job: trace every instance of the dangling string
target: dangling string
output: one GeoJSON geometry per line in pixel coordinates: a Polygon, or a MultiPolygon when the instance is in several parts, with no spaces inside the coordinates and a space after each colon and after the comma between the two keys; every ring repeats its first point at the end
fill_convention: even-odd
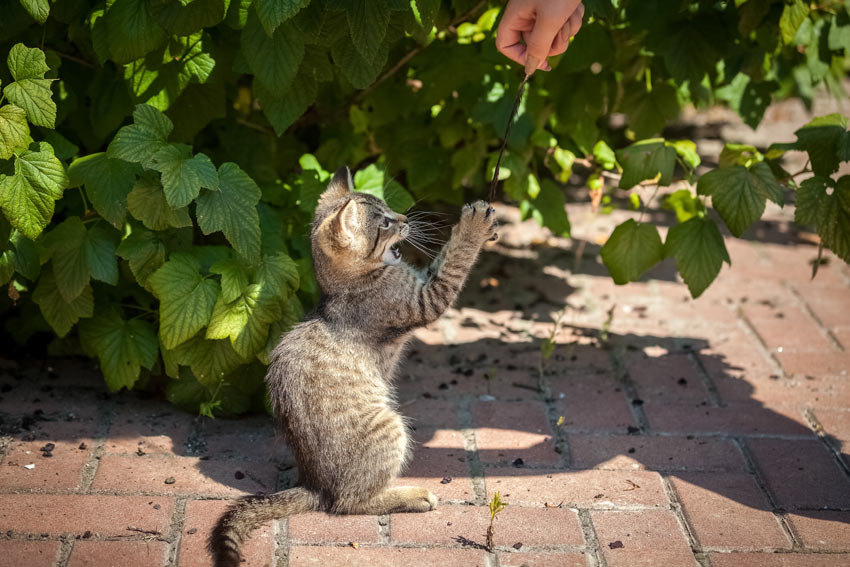
{"type": "Polygon", "coordinates": [[[495,196],[495,192],[499,178],[500,165],[508,140],[512,124],[523,95],[525,86],[531,75],[526,74],[520,84],[518,92],[511,111],[495,167],[493,177],[490,188],[489,197],[489,202],[493,202],[495,196]]]}

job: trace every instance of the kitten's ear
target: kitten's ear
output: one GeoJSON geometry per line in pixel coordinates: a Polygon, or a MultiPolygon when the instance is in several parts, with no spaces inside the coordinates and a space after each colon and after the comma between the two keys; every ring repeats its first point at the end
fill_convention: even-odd
{"type": "Polygon", "coordinates": [[[353,190],[353,183],[350,171],[346,165],[337,170],[333,178],[324,192],[320,195],[320,205],[328,205],[337,200],[344,197],[353,190]]]}
{"type": "Polygon", "coordinates": [[[358,204],[352,199],[347,202],[337,213],[334,222],[339,233],[349,242],[353,241],[358,230],[359,221],[357,212],[358,204]]]}

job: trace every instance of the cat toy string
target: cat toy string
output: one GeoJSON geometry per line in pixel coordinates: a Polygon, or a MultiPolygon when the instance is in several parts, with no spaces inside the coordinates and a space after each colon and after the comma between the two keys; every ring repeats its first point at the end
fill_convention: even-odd
{"type": "Polygon", "coordinates": [[[495,167],[493,177],[490,188],[488,201],[493,202],[495,196],[495,192],[499,178],[500,165],[508,140],[512,124],[523,95],[525,86],[531,75],[532,74],[526,73],[519,86],[518,92],[511,111],[500,150],[495,167]]]}

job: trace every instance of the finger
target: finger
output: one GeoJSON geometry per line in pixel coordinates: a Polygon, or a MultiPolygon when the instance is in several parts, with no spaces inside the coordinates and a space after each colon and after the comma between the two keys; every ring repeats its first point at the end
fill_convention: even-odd
{"type": "Polygon", "coordinates": [[[570,30],[570,23],[568,20],[561,29],[557,35],[550,49],[549,55],[552,56],[558,55],[565,52],[569,46],[570,30]]]}
{"type": "Polygon", "coordinates": [[[530,30],[534,24],[533,14],[527,14],[523,12],[522,2],[509,2],[506,8],[503,16],[497,29],[496,41],[497,49],[508,57],[513,58],[508,52],[511,51],[515,52],[514,47],[521,44],[522,36],[522,32],[530,30]]]}
{"type": "MultiPolygon", "coordinates": [[[[561,28],[564,24],[565,20],[548,17],[540,14],[535,23],[535,25],[531,32],[525,35],[527,51],[527,58],[533,58],[540,62],[545,62],[553,43],[561,28]]],[[[530,69],[526,69],[527,74],[530,69]]]]}

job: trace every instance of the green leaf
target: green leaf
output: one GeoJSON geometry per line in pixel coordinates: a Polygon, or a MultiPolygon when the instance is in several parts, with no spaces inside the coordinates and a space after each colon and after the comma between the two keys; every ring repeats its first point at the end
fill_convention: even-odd
{"type": "Polygon", "coordinates": [[[741,144],[726,143],[723,148],[719,157],[719,166],[722,168],[727,168],[734,165],[741,165],[747,167],[754,162],[762,161],[764,157],[754,146],[741,144]]]}
{"type": "Polygon", "coordinates": [[[356,172],[354,176],[355,190],[369,194],[381,199],[392,209],[397,212],[403,212],[409,209],[415,202],[412,196],[399,184],[390,177],[387,172],[376,164],[370,164],[369,166],[356,172]]]}
{"type": "Polygon", "coordinates": [[[300,31],[290,22],[285,22],[276,29],[272,37],[267,36],[256,15],[251,14],[241,36],[241,50],[256,80],[262,82],[268,93],[275,97],[284,97],[295,77],[304,56],[304,46],[300,31]]]}
{"type": "Polygon", "coordinates": [[[365,59],[358,50],[351,48],[352,40],[347,36],[337,40],[332,46],[331,52],[335,65],[355,88],[362,89],[372,84],[376,79],[386,64],[388,57],[388,43],[382,43],[381,48],[373,59],[365,59]]]}
{"type": "Polygon", "coordinates": [[[107,8],[105,16],[105,28],[109,50],[114,61],[121,64],[130,62],[144,56],[162,44],[167,39],[167,34],[151,15],[147,0],[114,0],[107,8]]]}
{"type": "Polygon", "coordinates": [[[292,83],[286,93],[281,96],[276,96],[274,92],[267,89],[262,81],[255,81],[254,89],[264,113],[278,136],[282,135],[288,127],[298,119],[315,101],[317,93],[317,85],[315,79],[307,73],[300,73],[292,83]]]}
{"type": "Polygon", "coordinates": [[[158,351],[157,336],[151,324],[141,319],[124,320],[114,308],[92,319],[84,321],[80,326],[80,339],[86,347],[96,353],[108,387],[113,392],[125,387],[131,389],[138,379],[143,366],[150,370],[156,362],[158,351]]]}
{"type": "Polygon", "coordinates": [[[207,339],[221,339],[230,338],[234,350],[243,357],[247,358],[256,354],[266,344],[269,325],[280,315],[280,309],[274,309],[276,304],[270,300],[262,298],[262,287],[257,284],[251,284],[242,292],[238,298],[230,302],[224,301],[223,297],[218,297],[206,334],[207,339]]]}
{"type": "Polygon", "coordinates": [[[86,231],[86,258],[92,278],[116,286],[118,282],[118,274],[116,254],[116,249],[118,245],[118,234],[113,230],[100,226],[94,225],[86,231]]]}
{"type": "Polygon", "coordinates": [[[663,208],[674,211],[679,223],[684,223],[695,216],[704,209],[702,204],[699,199],[692,195],[690,189],[680,189],[669,195],[667,195],[662,204],[663,208]]]}
{"type": "Polygon", "coordinates": [[[638,280],[642,274],[659,262],[664,259],[664,251],[662,242],[656,227],[651,224],[639,224],[633,219],[629,219],[615,228],[613,232],[601,250],[601,256],[604,263],[617,285],[622,285],[629,282],[638,280]]]}
{"type": "Polygon", "coordinates": [[[181,253],[174,255],[149,278],[148,282],[154,294],[160,302],[160,335],[164,348],[173,349],[193,336],[209,322],[220,290],[219,284],[214,280],[203,277],[199,272],[199,263],[194,257],[181,253]]]}
{"type": "Polygon", "coordinates": [[[94,301],[91,287],[87,285],[72,301],[66,301],[58,287],[52,270],[46,270],[39,279],[38,284],[33,294],[33,301],[39,305],[42,315],[59,337],[64,337],[81,318],[92,317],[94,310],[94,301]]]}
{"type": "Polygon", "coordinates": [[[221,293],[220,298],[225,302],[231,302],[238,298],[249,284],[250,272],[247,266],[242,262],[236,259],[229,259],[221,262],[218,262],[210,267],[210,272],[221,275],[221,293]]]}
{"type": "Polygon", "coordinates": [[[733,234],[739,236],[754,222],[760,218],[765,209],[766,199],[770,199],[778,204],[783,205],[783,195],[781,186],[777,183],[769,166],[763,162],[757,162],[749,168],[737,165],[732,167],[716,169],[700,177],[697,187],[699,195],[712,195],[712,204],[733,234]]]}
{"type": "MultiPolygon", "coordinates": [[[[214,26],[224,20],[230,0],[206,0],[176,1],[168,1],[150,2],[149,7],[150,13],[156,22],[171,34],[179,36],[189,36],[203,29],[214,26]]],[[[237,4],[239,0],[232,0],[232,3],[237,4]]]]}
{"type": "Polygon", "coordinates": [[[50,86],[52,80],[44,78],[44,74],[50,70],[46,63],[44,52],[36,48],[28,48],[19,42],[10,51],[7,58],[7,62],[11,73],[15,81],[5,87],[4,94],[12,103],[25,110],[27,117],[32,124],[50,128],[54,128],[56,117],[57,107],[53,101],[50,86]]]}
{"type": "Polygon", "coordinates": [[[69,167],[70,187],[84,185],[88,196],[95,210],[115,227],[121,229],[123,225],[127,210],[127,198],[133,186],[136,176],[142,171],[138,165],[121,160],[108,158],[106,152],[92,154],[75,160],[69,167]]]}
{"type": "Polygon", "coordinates": [[[14,175],[0,176],[0,206],[11,225],[33,241],[49,223],[53,215],[56,200],[62,197],[64,188],[68,186],[69,180],[62,163],[53,155],[52,147],[44,141],[37,145],[37,151],[29,150],[18,155],[14,163],[14,175]]]}
{"type": "Polygon", "coordinates": [[[259,19],[268,36],[272,36],[274,32],[281,24],[297,14],[300,10],[309,4],[311,0],[255,0],[254,4],[259,19]]]}
{"type": "Polygon", "coordinates": [[[641,141],[633,144],[617,152],[618,159],[623,169],[623,173],[619,183],[620,189],[629,189],[645,180],[652,180],[658,177],[658,184],[664,186],[668,185],[672,182],[672,178],[676,161],[676,149],[661,138],[655,138],[641,141]]]}
{"type": "Polygon", "coordinates": [[[168,204],[161,182],[153,175],[143,175],[135,184],[128,197],[128,204],[131,215],[142,222],[148,229],[159,231],[168,229],[192,226],[192,222],[187,207],[174,208],[168,204]]]}
{"type": "Polygon", "coordinates": [[[850,263],[850,175],[845,175],[836,182],[834,190],[831,195],[827,195],[821,198],[817,222],[817,233],[821,237],[823,244],[845,262],[850,263]]]}
{"type": "Polygon", "coordinates": [[[256,206],[261,196],[261,191],[254,181],[234,163],[224,163],[219,169],[220,190],[206,192],[197,199],[197,223],[205,235],[221,230],[227,239],[238,253],[249,260],[258,259],[260,251],[260,236],[259,217],[256,206]]]}
{"type": "Polygon", "coordinates": [[[179,364],[189,366],[197,379],[200,383],[208,386],[215,385],[225,377],[247,361],[236,352],[228,340],[211,340],[198,336],[182,344],[175,350],[174,354],[179,364]]]}
{"type": "Polygon", "coordinates": [[[117,256],[127,260],[134,276],[139,284],[146,286],[148,278],[165,263],[167,252],[166,247],[158,234],[140,227],[134,227],[131,233],[122,240],[116,251],[117,256]]]}
{"type": "Polygon", "coordinates": [[[834,187],[833,181],[829,178],[815,176],[801,181],[796,197],[795,222],[802,225],[817,225],[820,219],[821,209],[823,201],[828,197],[827,193],[828,187],[834,187]]]}
{"type": "Polygon", "coordinates": [[[770,104],[772,100],[772,93],[779,89],[779,84],[774,81],[766,81],[760,82],[750,81],[747,85],[742,96],[739,110],[744,122],[752,128],[756,129],[761,121],[767,108],[770,104]]]}
{"type": "Polygon", "coordinates": [[[696,145],[693,141],[687,140],[679,140],[668,144],[671,145],[687,167],[694,171],[698,167],[701,162],[696,145]]]}
{"type": "Polygon", "coordinates": [[[146,104],[138,104],[133,112],[134,124],[125,126],[118,131],[107,149],[107,157],[115,159],[120,159],[130,162],[143,164],[147,166],[154,154],[167,144],[167,139],[173,128],[171,120],[156,108],[146,104]]]}
{"type": "Polygon", "coordinates": [[[34,20],[40,24],[44,24],[48,17],[50,8],[48,0],[20,0],[21,4],[34,20]]]}
{"type": "Polygon", "coordinates": [[[613,170],[617,165],[615,151],[604,141],[600,140],[593,146],[593,154],[597,162],[606,170],[613,170]]]}
{"type": "Polygon", "coordinates": [[[193,157],[191,147],[183,144],[169,144],[164,146],[151,157],[150,168],[161,172],[162,183],[168,203],[174,208],[185,207],[195,199],[199,194],[201,187],[214,190],[218,190],[218,176],[215,167],[205,154],[198,154],[193,157]]]}
{"type": "Polygon", "coordinates": [[[31,142],[29,127],[26,118],[26,112],[21,108],[13,104],[6,104],[0,108],[0,159],[8,159],[13,156],[15,151],[26,148],[31,142]]]}
{"type": "Polygon", "coordinates": [[[792,2],[785,5],[781,16],[779,25],[783,42],[785,45],[792,45],[797,32],[801,25],[808,15],[809,11],[809,7],[807,3],[802,0],[793,0],[792,2]]]}
{"type": "Polygon", "coordinates": [[[270,362],[271,356],[274,349],[280,341],[282,334],[286,332],[294,325],[299,322],[304,315],[304,308],[296,295],[292,295],[283,307],[282,316],[270,326],[267,341],[263,350],[257,354],[257,358],[267,366],[270,362]]]}
{"type": "Polygon", "coordinates": [[[654,85],[651,92],[639,91],[637,90],[627,96],[623,103],[628,118],[630,127],[638,138],[643,138],[656,134],[662,130],[668,120],[673,120],[678,117],[679,107],[676,91],[672,86],[663,83],[654,85]]]}
{"type": "Polygon", "coordinates": [[[374,61],[381,56],[382,44],[387,32],[387,28],[390,20],[390,13],[386,4],[385,0],[353,0],[342,3],[346,9],[346,13],[351,39],[351,43],[364,60],[370,62],[374,61]]]}
{"type": "Polygon", "coordinates": [[[32,281],[37,279],[41,271],[40,255],[36,244],[17,231],[13,231],[9,240],[10,247],[3,253],[12,269],[21,275],[32,281]]]}
{"type": "Polygon", "coordinates": [[[53,271],[60,285],[59,290],[66,302],[71,302],[82,293],[90,281],[91,273],[86,256],[86,229],[79,216],[71,216],[53,229],[45,237],[44,243],[52,259],[53,271]]]}
{"type": "Polygon", "coordinates": [[[281,252],[276,254],[263,256],[254,278],[254,282],[260,286],[261,297],[265,299],[275,299],[283,301],[298,289],[300,280],[297,264],[286,254],[281,252]]]}
{"type": "Polygon", "coordinates": [[[565,206],[565,198],[563,190],[549,179],[544,179],[538,195],[532,200],[525,200],[521,202],[521,209],[524,219],[531,215],[541,225],[552,231],[556,236],[569,237],[571,228],[565,206]]]}
{"type": "Polygon", "coordinates": [[[722,236],[714,221],[707,217],[694,217],[669,229],[665,245],[666,256],[675,258],[677,266],[693,298],[699,297],[717,276],[724,261],[731,266],[731,261],[722,236]]]}
{"type": "Polygon", "coordinates": [[[772,148],[808,151],[813,171],[816,175],[827,177],[838,170],[840,164],[839,157],[845,155],[846,151],[842,149],[848,144],[847,137],[848,117],[836,113],[813,119],[810,123],[795,132],[797,141],[789,144],[773,144],[772,148]]]}

